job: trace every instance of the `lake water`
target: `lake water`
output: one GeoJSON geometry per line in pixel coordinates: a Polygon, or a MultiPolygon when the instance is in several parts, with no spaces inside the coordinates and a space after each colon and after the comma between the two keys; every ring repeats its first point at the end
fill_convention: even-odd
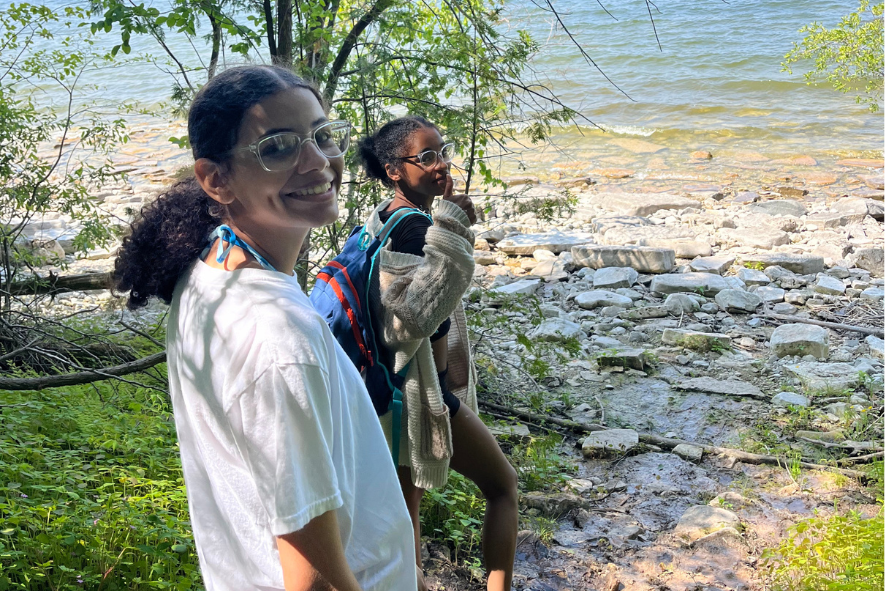
{"type": "MultiPolygon", "coordinates": [[[[545,47],[529,64],[565,101],[606,131],[606,137],[635,136],[670,145],[703,146],[728,141],[754,148],[782,146],[785,152],[878,151],[883,149],[883,117],[855,103],[853,96],[841,94],[826,85],[808,86],[802,76],[802,66],[792,75],[781,71],[780,63],[795,41],[800,40],[799,27],[816,20],[831,27],[857,6],[857,0],[658,0],[652,11],[661,45],[660,51],[644,0],[602,0],[612,17],[595,0],[553,0],[566,26],[621,92],[598,71],[586,63],[539,0],[507,0],[503,28],[527,28],[545,47]]],[[[111,69],[92,72],[87,79],[103,87],[101,97],[155,104],[168,98],[171,78],[151,65],[111,69]]],[[[186,63],[199,64],[188,39],[170,34],[166,42],[186,63]]],[[[561,135],[567,142],[596,137],[601,132],[588,125],[584,130],[566,129],[561,135]]],[[[133,39],[133,51],[162,52],[151,39],[133,39]]],[[[105,42],[109,48],[118,38],[115,31],[105,42]]],[[[48,0],[49,5],[65,5],[64,0],[48,0]]],[[[153,3],[162,10],[163,1],[153,3]]]]}

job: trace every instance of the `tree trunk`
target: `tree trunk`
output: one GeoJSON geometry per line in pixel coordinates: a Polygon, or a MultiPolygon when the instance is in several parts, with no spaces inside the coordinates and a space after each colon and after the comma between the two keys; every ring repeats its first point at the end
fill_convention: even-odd
{"type": "Polygon", "coordinates": [[[0,288],[0,292],[4,291],[13,296],[47,294],[56,294],[77,291],[84,291],[110,289],[114,286],[113,273],[95,273],[63,276],[51,275],[47,277],[36,277],[4,286],[0,288]]]}
{"type": "Polygon", "coordinates": [[[263,10],[267,32],[269,52],[272,63],[277,62],[277,48],[275,38],[275,28],[272,8],[270,0],[263,0],[263,10]]]}
{"type": "Polygon", "coordinates": [[[212,43],[211,54],[208,69],[208,75],[207,80],[211,80],[216,73],[218,62],[222,37],[222,28],[217,18],[210,12],[208,16],[212,30],[212,43]]]}
{"type": "Polygon", "coordinates": [[[292,50],[293,46],[292,29],[292,0],[277,0],[277,54],[275,63],[289,68],[292,64],[292,50]]]}

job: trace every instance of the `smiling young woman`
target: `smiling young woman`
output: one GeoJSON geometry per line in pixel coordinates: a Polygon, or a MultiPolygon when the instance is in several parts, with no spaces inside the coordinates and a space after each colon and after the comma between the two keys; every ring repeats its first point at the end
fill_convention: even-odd
{"type": "MultiPolygon", "coordinates": [[[[450,467],[474,481],[488,501],[482,536],[488,591],[509,591],[511,586],[518,520],[516,472],[477,414],[475,375],[461,299],[472,278],[474,236],[469,228],[476,220],[473,204],[467,196],[454,194],[449,167],[454,147],[445,141],[436,126],[419,116],[395,119],[361,142],[359,152],[367,175],[393,190],[393,197],[378,206],[365,225],[374,236],[399,208],[414,208],[429,214],[438,196],[434,216],[410,215],[398,224],[379,256],[379,271],[368,294],[383,349],[379,352],[397,373],[408,367],[403,386],[404,397],[401,438],[399,443],[398,476],[414,526],[415,558],[420,567],[420,504],[425,489],[444,486],[450,467]]],[[[380,417],[386,435],[390,434],[391,414],[380,417]]],[[[377,403],[376,408],[387,408],[386,402],[377,403]]]]}
{"type": "Polygon", "coordinates": [[[292,270],[308,230],[335,221],[350,125],[328,120],[317,91],[290,71],[266,65],[228,69],[214,78],[196,95],[189,113],[189,136],[195,160],[194,176],[175,185],[141,211],[114,267],[119,291],[129,292],[129,307],[137,308],[155,296],[170,304],[167,331],[168,375],[194,536],[207,590],[299,589],[374,590],[416,589],[411,526],[381,429],[360,376],[299,287],[292,270]]]}

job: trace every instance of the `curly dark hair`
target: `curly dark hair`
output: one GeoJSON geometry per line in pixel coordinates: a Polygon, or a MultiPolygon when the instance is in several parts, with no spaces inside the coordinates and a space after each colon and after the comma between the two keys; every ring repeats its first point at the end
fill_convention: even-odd
{"type": "Polygon", "coordinates": [[[385,169],[385,165],[391,164],[396,168],[402,167],[402,159],[407,141],[413,132],[425,128],[439,129],[425,118],[418,116],[408,116],[395,119],[383,125],[376,133],[359,141],[357,154],[360,161],[368,178],[378,180],[387,187],[394,188],[394,182],[389,177],[385,169]]]}
{"type": "MultiPolygon", "coordinates": [[[[115,263],[114,280],[118,292],[129,292],[128,308],[134,309],[145,305],[151,297],[156,296],[168,304],[179,279],[206,247],[210,233],[227,218],[226,209],[208,196],[192,176],[175,184],[144,208],[131,225],[131,233],[124,241],[115,263]]],[[[194,159],[208,158],[226,167],[230,161],[230,151],[237,141],[237,135],[244,115],[250,108],[280,91],[296,88],[309,89],[326,109],[319,92],[311,84],[283,67],[260,65],[230,68],[217,75],[198,92],[191,105],[188,118],[188,135],[194,159]]]]}

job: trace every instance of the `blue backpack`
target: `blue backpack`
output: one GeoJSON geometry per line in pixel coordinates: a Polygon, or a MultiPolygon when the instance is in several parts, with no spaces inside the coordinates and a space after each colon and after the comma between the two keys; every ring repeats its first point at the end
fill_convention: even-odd
{"type": "Polygon", "coordinates": [[[410,363],[396,373],[388,369],[389,361],[377,345],[368,298],[370,282],[375,270],[378,253],[398,224],[409,215],[417,214],[431,217],[417,209],[399,209],[391,216],[375,238],[364,227],[358,226],[351,232],[340,254],[321,269],[309,297],[314,308],[326,321],[339,344],[363,376],[375,410],[379,416],[392,411],[392,456],[396,466],[398,461],[403,398],[402,389],[410,363]]]}

